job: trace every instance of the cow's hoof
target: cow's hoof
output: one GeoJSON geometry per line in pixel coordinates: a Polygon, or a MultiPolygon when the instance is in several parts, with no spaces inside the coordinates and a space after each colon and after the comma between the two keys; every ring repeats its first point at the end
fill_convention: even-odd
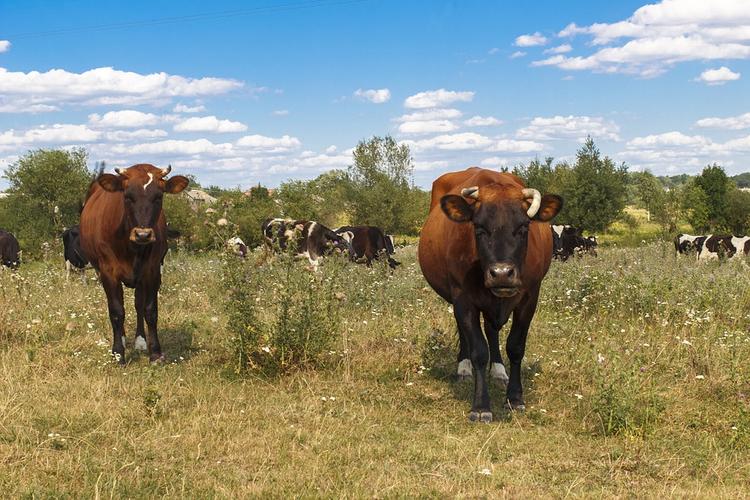
{"type": "Polygon", "coordinates": [[[150,355],[150,363],[153,364],[162,364],[166,362],[166,359],[164,355],[160,353],[156,353],[158,354],[154,354],[150,355]]]}
{"type": "Polygon", "coordinates": [[[499,381],[507,385],[509,378],[505,369],[504,365],[501,363],[492,363],[490,371],[490,377],[499,381]]]}
{"type": "Polygon", "coordinates": [[[513,411],[517,411],[522,412],[526,410],[525,405],[523,401],[521,400],[507,400],[506,405],[509,410],[513,411]]]}
{"type": "Polygon", "coordinates": [[[136,336],[134,343],[134,349],[138,351],[146,352],[148,349],[147,344],[143,336],[136,336]]]}
{"type": "Polygon", "coordinates": [[[492,412],[488,411],[480,411],[482,412],[475,411],[471,411],[469,415],[469,420],[473,422],[491,423],[493,418],[492,412]]]}

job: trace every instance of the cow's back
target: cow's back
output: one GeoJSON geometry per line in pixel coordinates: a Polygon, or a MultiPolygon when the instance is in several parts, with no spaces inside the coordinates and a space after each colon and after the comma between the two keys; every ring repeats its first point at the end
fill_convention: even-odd
{"type": "MultiPolygon", "coordinates": [[[[481,285],[479,265],[472,223],[454,223],[445,215],[440,206],[440,199],[447,194],[459,194],[463,188],[490,184],[513,185],[524,188],[523,182],[515,175],[472,167],[463,171],[444,174],[434,181],[432,194],[430,211],[421,233],[418,250],[418,260],[424,276],[432,288],[446,300],[451,301],[451,287],[459,284],[464,291],[481,285]]],[[[522,275],[524,286],[530,288],[537,286],[548,271],[552,256],[552,238],[550,224],[532,221],[529,226],[528,247],[522,275]]]]}

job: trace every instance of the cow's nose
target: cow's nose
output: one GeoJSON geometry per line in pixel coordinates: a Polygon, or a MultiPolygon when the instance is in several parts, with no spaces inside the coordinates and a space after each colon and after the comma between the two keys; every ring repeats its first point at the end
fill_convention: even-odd
{"type": "Polygon", "coordinates": [[[493,290],[493,294],[497,290],[502,290],[509,293],[520,288],[520,284],[519,274],[515,265],[508,262],[498,262],[489,266],[485,273],[485,286],[493,290]]]}
{"type": "Polygon", "coordinates": [[[150,242],[153,238],[153,229],[149,228],[136,228],[134,231],[136,238],[136,242],[141,243],[150,242]]]}
{"type": "Polygon", "coordinates": [[[490,266],[488,271],[491,277],[498,280],[511,279],[516,275],[515,267],[511,264],[503,263],[498,263],[490,266]]]}

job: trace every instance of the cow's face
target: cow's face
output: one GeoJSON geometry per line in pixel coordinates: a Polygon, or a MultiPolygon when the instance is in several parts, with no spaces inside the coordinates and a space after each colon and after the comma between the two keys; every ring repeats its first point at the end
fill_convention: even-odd
{"type": "Polygon", "coordinates": [[[485,287],[498,297],[510,297],[518,293],[521,286],[521,273],[527,250],[529,225],[532,220],[549,221],[558,213],[562,206],[562,199],[556,195],[546,195],[542,197],[538,191],[531,189],[520,190],[506,186],[490,185],[479,188],[475,187],[463,189],[461,195],[446,195],[441,200],[441,208],[451,221],[462,223],[470,222],[473,226],[477,256],[482,270],[485,287]]]}
{"type": "Polygon", "coordinates": [[[175,176],[165,180],[165,178],[172,168],[160,169],[150,165],[138,165],[125,169],[115,169],[118,175],[102,174],[98,180],[99,185],[108,192],[122,192],[124,199],[125,217],[130,241],[139,245],[148,245],[156,240],[154,229],[162,210],[162,201],[164,193],[175,194],[185,189],[189,182],[185,176],[175,176]]]}

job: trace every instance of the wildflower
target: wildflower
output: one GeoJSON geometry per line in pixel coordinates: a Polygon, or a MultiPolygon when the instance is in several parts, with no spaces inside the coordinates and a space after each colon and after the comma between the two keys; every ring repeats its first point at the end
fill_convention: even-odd
{"type": "Polygon", "coordinates": [[[703,375],[696,375],[695,377],[696,379],[701,380],[705,379],[705,376],[703,375]]]}
{"type": "Polygon", "coordinates": [[[487,468],[485,468],[481,470],[480,469],[479,474],[480,474],[488,476],[492,474],[491,470],[487,468]]]}
{"type": "Polygon", "coordinates": [[[605,360],[605,357],[600,353],[598,353],[596,359],[598,364],[602,364],[605,360]]]}
{"type": "Polygon", "coordinates": [[[685,339],[684,338],[681,342],[681,344],[685,345],[692,346],[692,344],[689,340],[685,339]]]}
{"type": "Polygon", "coordinates": [[[574,395],[578,400],[582,400],[583,399],[583,395],[576,393],[574,395]]]}

